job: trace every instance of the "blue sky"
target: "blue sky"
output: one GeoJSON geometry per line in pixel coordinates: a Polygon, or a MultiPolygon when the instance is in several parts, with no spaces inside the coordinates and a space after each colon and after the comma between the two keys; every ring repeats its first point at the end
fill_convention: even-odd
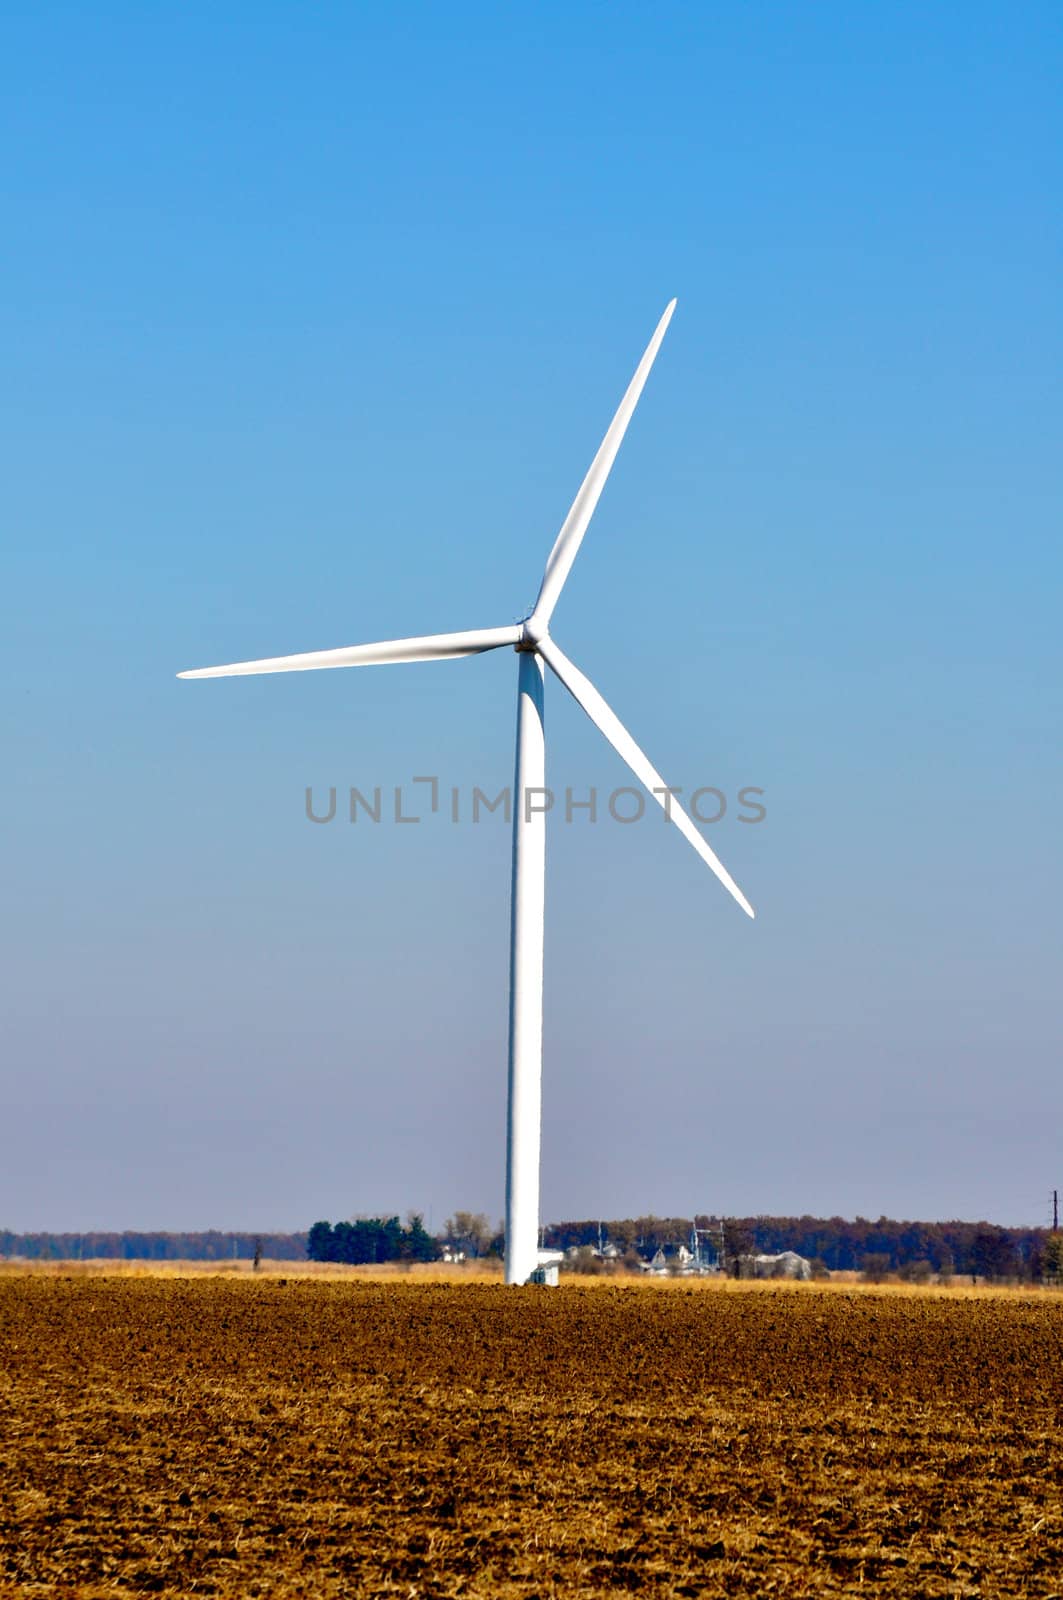
{"type": "MultiPolygon", "coordinates": [[[[1060,759],[1060,12],[1051,6],[231,6],[5,6],[0,70],[3,624],[0,941],[5,1139],[0,1224],[11,1227],[287,1227],[368,1210],[502,1209],[509,844],[503,825],[307,824],[305,787],[398,785],[423,772],[466,790],[509,780],[516,670],[508,652],[461,663],[202,684],[177,683],[180,668],[408,633],[509,623],[532,603],[551,541],[655,322],[672,294],[680,306],[555,618],[555,633],[673,783],[764,788],[767,820],[710,827],[709,838],[759,910],[751,925],[664,824],[554,826],[549,858],[543,1213],[813,1212],[1043,1220],[1059,1167],[1060,759]]],[[[625,769],[554,684],[547,705],[551,780],[608,794],[625,769]]]]}

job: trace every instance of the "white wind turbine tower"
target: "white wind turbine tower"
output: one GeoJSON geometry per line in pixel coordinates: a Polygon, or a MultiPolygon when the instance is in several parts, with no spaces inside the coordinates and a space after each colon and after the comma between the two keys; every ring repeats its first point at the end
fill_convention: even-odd
{"type": "Polygon", "coordinates": [[[182,672],[181,678],[206,678],[457,658],[512,645],[518,656],[518,696],[513,820],[505,1254],[506,1283],[526,1284],[538,1266],[545,856],[545,809],[544,666],[548,666],[664,810],[666,815],[751,918],[752,907],[645,755],[591,683],[564,654],[549,632],[550,620],[674,310],[674,299],[664,312],[552,548],[534,609],[522,623],[496,628],[366,644],[182,672]]]}

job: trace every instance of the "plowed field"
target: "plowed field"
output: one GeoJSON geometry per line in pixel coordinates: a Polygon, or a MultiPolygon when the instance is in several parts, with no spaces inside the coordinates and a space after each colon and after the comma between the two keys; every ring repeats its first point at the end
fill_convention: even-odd
{"type": "Polygon", "coordinates": [[[226,1596],[581,1597],[636,1591],[645,1596],[858,1595],[1038,1597],[1063,1595],[1063,1503],[1059,1433],[1063,1396],[1063,1303],[1051,1296],[1006,1299],[779,1288],[715,1291],[586,1287],[543,1290],[261,1279],[0,1278],[0,1594],[91,1597],[141,1593],[226,1596]]]}

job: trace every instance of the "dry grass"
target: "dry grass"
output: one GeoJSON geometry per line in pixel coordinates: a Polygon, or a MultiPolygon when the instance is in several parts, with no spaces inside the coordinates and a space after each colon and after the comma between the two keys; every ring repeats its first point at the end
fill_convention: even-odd
{"type": "Polygon", "coordinates": [[[90,1278],[151,1279],[216,1278],[307,1279],[338,1282],[342,1281],[444,1283],[496,1282],[502,1277],[502,1263],[495,1260],[458,1263],[392,1263],[358,1266],[304,1261],[262,1260],[257,1271],[249,1260],[229,1261],[176,1260],[172,1261],[102,1259],[49,1261],[0,1260],[0,1277],[90,1278]]]}
{"type": "MultiPolygon", "coordinates": [[[[183,1279],[190,1278],[308,1279],[329,1282],[401,1282],[454,1285],[496,1283],[502,1279],[502,1263],[494,1258],[456,1263],[393,1263],[353,1266],[305,1261],[262,1260],[257,1271],[250,1261],[163,1261],[98,1259],[54,1261],[0,1260],[0,1278],[27,1276],[53,1278],[183,1279]]],[[[957,1276],[949,1283],[866,1282],[857,1272],[836,1272],[826,1279],[803,1282],[777,1279],[737,1280],[725,1276],[689,1277],[654,1276],[642,1273],[613,1272],[596,1275],[566,1274],[562,1268],[562,1284],[593,1290],[612,1289],[730,1294],[767,1293],[870,1295],[893,1297],[933,1297],[1038,1300],[1063,1298],[1063,1288],[1036,1284],[972,1283],[968,1276],[957,1276]]]]}

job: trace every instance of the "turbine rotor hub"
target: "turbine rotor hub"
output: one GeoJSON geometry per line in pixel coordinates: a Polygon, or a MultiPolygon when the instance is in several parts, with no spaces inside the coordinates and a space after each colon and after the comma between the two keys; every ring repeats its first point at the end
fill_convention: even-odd
{"type": "Polygon", "coordinates": [[[542,640],[548,637],[548,626],[538,622],[533,616],[524,620],[521,637],[514,648],[519,651],[534,651],[542,640]]]}

